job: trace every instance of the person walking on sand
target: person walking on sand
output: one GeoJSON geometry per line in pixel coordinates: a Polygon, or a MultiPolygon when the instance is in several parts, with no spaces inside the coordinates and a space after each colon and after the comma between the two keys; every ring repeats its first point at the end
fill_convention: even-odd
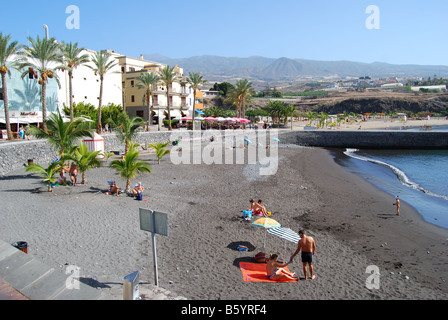
{"type": "Polygon", "coordinates": [[[400,202],[398,194],[396,197],[396,202],[392,205],[395,205],[397,209],[397,216],[400,216],[400,202]]]}
{"type": "Polygon", "coordinates": [[[301,230],[300,229],[299,234],[301,238],[298,243],[298,247],[294,254],[290,257],[290,262],[292,262],[295,256],[302,250],[302,259],[303,271],[305,280],[309,279],[308,278],[308,267],[309,267],[311,279],[315,279],[313,263],[313,256],[315,255],[316,245],[314,240],[312,237],[305,235],[305,231],[301,230]]]}
{"type": "Polygon", "coordinates": [[[277,254],[273,254],[267,262],[266,269],[268,279],[274,281],[283,279],[296,280],[300,280],[295,275],[295,274],[283,269],[288,265],[293,262],[291,261],[287,263],[281,263],[277,262],[278,256],[277,254]]]}

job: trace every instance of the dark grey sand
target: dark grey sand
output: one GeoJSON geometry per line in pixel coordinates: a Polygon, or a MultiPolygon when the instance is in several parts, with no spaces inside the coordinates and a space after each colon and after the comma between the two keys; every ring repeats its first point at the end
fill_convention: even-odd
{"type": "MultiPolygon", "coordinates": [[[[448,232],[425,223],[412,208],[403,203],[401,217],[394,216],[393,195],[384,194],[360,178],[345,171],[335,163],[326,150],[295,147],[280,147],[279,152],[279,169],[275,176],[259,177],[257,165],[173,165],[168,157],[158,166],[154,155],[142,155],[153,166],[153,173],[133,180],[133,184],[141,180],[146,188],[144,198],[148,202],[139,202],[125,195],[118,197],[104,194],[108,180],[114,179],[123,188],[125,183],[110,169],[104,166],[87,172],[87,185],[57,188],[49,194],[38,176],[29,174],[21,168],[0,179],[0,198],[1,208],[0,239],[11,242],[28,241],[30,253],[48,265],[64,270],[65,265],[77,265],[81,270],[82,280],[107,291],[121,288],[124,276],[138,270],[142,285],[154,284],[153,263],[150,235],[139,228],[139,207],[169,213],[169,237],[157,236],[157,243],[160,286],[178,295],[192,300],[243,299],[257,300],[348,299],[446,299],[448,291],[448,232]],[[316,279],[283,284],[271,283],[244,282],[239,266],[239,261],[251,261],[257,252],[278,253],[281,259],[288,259],[297,246],[276,237],[242,219],[242,210],[248,210],[250,198],[263,200],[273,217],[284,226],[297,231],[303,228],[316,240],[315,271],[316,279]],[[379,266],[380,273],[380,290],[366,289],[366,268],[371,265],[379,266]],[[239,242],[254,247],[253,251],[243,252],[235,250],[239,242]],[[266,241],[266,249],[261,248],[266,241]]],[[[303,277],[300,257],[289,268],[303,277]]]]}

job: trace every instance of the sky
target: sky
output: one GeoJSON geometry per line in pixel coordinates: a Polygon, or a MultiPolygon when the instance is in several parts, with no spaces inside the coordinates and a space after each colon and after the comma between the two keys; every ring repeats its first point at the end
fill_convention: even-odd
{"type": "Polygon", "coordinates": [[[224,1],[176,0],[155,1],[151,0],[93,0],[70,0],[10,1],[2,0],[2,16],[0,20],[0,33],[12,35],[13,39],[23,44],[28,44],[28,37],[45,36],[44,23],[48,26],[50,36],[62,42],[77,42],[81,46],[95,51],[110,49],[127,56],[138,57],[142,54],[160,54],[173,58],[185,58],[204,55],[214,55],[228,57],[240,57],[261,56],[272,58],[298,58],[329,61],[385,62],[395,64],[448,65],[448,0],[279,0],[275,1],[257,0],[228,0],[224,1]],[[375,11],[367,10],[373,4],[375,11]]]}

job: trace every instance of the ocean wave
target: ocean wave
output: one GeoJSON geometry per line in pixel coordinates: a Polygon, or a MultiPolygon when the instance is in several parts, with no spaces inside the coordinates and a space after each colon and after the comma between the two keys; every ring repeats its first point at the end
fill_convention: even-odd
{"type": "Polygon", "coordinates": [[[429,195],[447,200],[448,200],[448,196],[438,194],[426,189],[422,187],[418,184],[412,181],[403,171],[396,167],[392,165],[382,161],[362,156],[356,153],[360,150],[356,149],[346,149],[344,154],[352,158],[364,161],[369,162],[388,167],[394,172],[400,182],[404,185],[411,188],[429,195]]]}

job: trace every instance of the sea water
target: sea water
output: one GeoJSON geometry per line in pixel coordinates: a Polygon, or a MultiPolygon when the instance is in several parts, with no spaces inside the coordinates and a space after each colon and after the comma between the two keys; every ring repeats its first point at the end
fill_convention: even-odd
{"type": "MultiPolygon", "coordinates": [[[[401,201],[414,207],[426,221],[444,228],[448,229],[448,150],[369,150],[347,149],[342,157],[337,157],[336,161],[349,171],[359,175],[383,191],[391,195],[391,207],[397,194],[401,201]]],[[[394,206],[390,212],[395,212],[394,206]]]]}

